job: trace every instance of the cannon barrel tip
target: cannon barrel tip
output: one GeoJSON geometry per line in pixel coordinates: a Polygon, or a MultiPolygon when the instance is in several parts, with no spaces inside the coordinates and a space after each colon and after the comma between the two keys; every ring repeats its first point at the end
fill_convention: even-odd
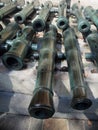
{"type": "Polygon", "coordinates": [[[13,55],[8,52],[6,53],[2,56],[2,61],[5,66],[10,69],[20,70],[24,65],[21,59],[17,56],[13,55]]]}
{"type": "Polygon", "coordinates": [[[86,92],[85,88],[81,87],[73,89],[73,96],[74,94],[71,104],[72,108],[78,110],[83,110],[87,109],[92,105],[92,101],[86,97],[86,92]]]}
{"type": "Polygon", "coordinates": [[[73,109],[80,110],[84,110],[89,108],[92,104],[91,100],[86,98],[81,99],[75,98],[77,99],[73,99],[71,105],[73,109]]]}
{"type": "Polygon", "coordinates": [[[78,26],[78,30],[82,33],[88,32],[90,29],[90,25],[87,20],[82,20],[77,23],[79,23],[78,26]]]}
{"type": "Polygon", "coordinates": [[[67,28],[68,26],[68,21],[66,17],[61,17],[57,20],[57,24],[58,28],[63,29],[67,28]]]}
{"type": "Polygon", "coordinates": [[[32,25],[34,30],[38,32],[40,32],[44,30],[45,26],[45,22],[41,19],[36,19],[33,23],[32,25]]]}
{"type": "Polygon", "coordinates": [[[15,21],[20,24],[21,24],[25,21],[25,17],[24,16],[19,14],[18,12],[14,17],[15,21]]]}
{"type": "Polygon", "coordinates": [[[42,88],[39,88],[38,90],[34,95],[29,106],[28,110],[31,116],[39,119],[46,119],[52,117],[55,111],[54,109],[52,93],[51,94],[50,90],[42,88]]]}

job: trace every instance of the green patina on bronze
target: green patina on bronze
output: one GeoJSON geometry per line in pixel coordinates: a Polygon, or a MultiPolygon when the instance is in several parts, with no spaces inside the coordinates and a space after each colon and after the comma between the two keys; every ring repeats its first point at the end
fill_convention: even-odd
{"type": "Polygon", "coordinates": [[[36,9],[34,9],[37,4],[38,6],[39,1],[38,3],[38,0],[37,0],[33,1],[33,2],[26,5],[19,13],[15,14],[14,18],[16,22],[20,24],[24,23],[27,17],[32,14],[35,10],[36,9]]]}
{"type": "Polygon", "coordinates": [[[58,8],[58,12],[59,18],[58,16],[57,24],[58,28],[62,29],[62,30],[67,28],[68,26],[68,19],[66,17],[66,13],[67,5],[65,1],[63,0],[61,1],[60,2],[58,8]]]}
{"type": "Polygon", "coordinates": [[[76,16],[78,25],[78,29],[81,33],[85,33],[89,31],[90,30],[90,26],[89,22],[85,19],[84,19],[82,15],[82,11],[79,9],[78,4],[74,3],[76,4],[73,4],[72,9],[72,13],[76,16]]]}
{"type": "Polygon", "coordinates": [[[20,28],[18,24],[13,22],[14,23],[10,23],[6,26],[7,27],[3,29],[0,33],[0,44],[5,43],[5,42],[7,39],[11,39],[15,37],[16,33],[20,30],[20,28]]]}
{"type": "Polygon", "coordinates": [[[91,61],[93,61],[98,68],[98,33],[94,33],[94,32],[90,34],[87,36],[87,41],[90,47],[90,48],[92,55],[89,59],[91,59],[91,61]]]}
{"type": "Polygon", "coordinates": [[[13,43],[11,47],[8,52],[3,55],[2,58],[3,63],[7,68],[17,70],[22,69],[22,68],[24,65],[24,59],[28,51],[29,46],[30,42],[32,39],[34,33],[34,29],[33,31],[32,27],[28,26],[26,26],[22,31],[20,35],[15,39],[14,38],[13,43]]]}
{"type": "Polygon", "coordinates": [[[52,85],[53,73],[54,69],[55,55],[56,38],[57,31],[55,26],[51,25],[50,27],[45,33],[43,38],[42,47],[40,51],[39,60],[38,68],[37,72],[37,76],[35,88],[33,94],[34,94],[28,109],[31,116],[37,118],[42,119],[51,118],[54,113],[55,112],[53,102],[53,98],[52,85]]]}
{"type": "Polygon", "coordinates": [[[53,6],[51,1],[46,1],[39,14],[39,15],[34,18],[31,23],[32,23],[33,28],[36,32],[40,32],[44,30],[46,25],[46,22],[48,18],[50,10],[52,7],[53,6]]]}
{"type": "Polygon", "coordinates": [[[80,54],[79,45],[75,35],[74,30],[73,30],[70,28],[68,29],[67,30],[63,32],[64,43],[66,55],[68,66],[69,76],[70,80],[70,84],[73,95],[73,97],[71,105],[74,109],[80,110],[84,110],[89,108],[91,105],[92,104],[90,99],[87,98],[86,89],[86,85],[84,81],[83,72],[83,68],[82,59],[80,54]]]}
{"type": "Polygon", "coordinates": [[[87,6],[84,10],[84,14],[86,18],[92,21],[93,23],[97,28],[98,30],[98,12],[95,10],[94,10],[92,6],[87,6]]]}
{"type": "Polygon", "coordinates": [[[20,29],[19,25],[16,23],[10,23],[6,26],[7,27],[3,29],[0,33],[0,56],[1,56],[6,52],[8,51],[9,47],[6,43],[6,40],[10,40],[14,38],[15,37],[17,33],[20,29]]]}
{"type": "Polygon", "coordinates": [[[17,8],[17,4],[14,2],[10,2],[10,3],[0,9],[0,19],[1,21],[4,17],[13,12],[16,10],[19,10],[17,8]]]}

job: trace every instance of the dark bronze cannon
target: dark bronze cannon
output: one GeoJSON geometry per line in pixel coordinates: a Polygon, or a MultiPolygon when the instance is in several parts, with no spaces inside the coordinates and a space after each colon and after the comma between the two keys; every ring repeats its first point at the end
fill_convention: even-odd
{"type": "Polygon", "coordinates": [[[7,52],[9,48],[6,44],[6,40],[9,40],[10,38],[10,40],[14,38],[19,30],[20,30],[20,26],[16,23],[9,23],[0,33],[0,56],[1,56],[6,52],[7,52]]]}
{"type": "Polygon", "coordinates": [[[16,2],[10,2],[10,3],[6,5],[0,9],[0,19],[1,21],[4,17],[17,10],[18,12],[19,8],[18,10],[16,2]]]}
{"type": "Polygon", "coordinates": [[[66,55],[66,57],[68,65],[68,69],[70,81],[70,84],[73,95],[72,103],[71,104],[72,108],[79,110],[83,110],[88,109],[91,105],[92,104],[91,100],[87,98],[86,87],[87,87],[84,80],[83,73],[83,67],[81,55],[80,55],[78,42],[75,35],[74,30],[73,30],[70,28],[66,30],[63,33],[64,43],[66,55]]]}
{"type": "Polygon", "coordinates": [[[39,61],[37,73],[37,76],[35,88],[33,93],[33,97],[29,106],[28,110],[31,116],[37,118],[42,119],[51,118],[54,113],[55,112],[53,102],[53,98],[52,83],[54,67],[55,57],[55,51],[56,41],[56,37],[57,31],[55,26],[51,25],[49,29],[45,32],[43,39],[41,50],[40,49],[39,61]]]}
{"type": "Polygon", "coordinates": [[[86,19],[87,17],[87,19],[92,21],[93,23],[97,28],[98,30],[98,14],[96,10],[94,10],[92,6],[87,6],[84,10],[84,15],[86,19]]]}
{"type": "Polygon", "coordinates": [[[89,30],[87,33],[82,33],[83,36],[85,40],[88,44],[89,48],[90,46],[91,53],[85,53],[85,56],[86,60],[93,62],[96,66],[98,69],[98,32],[96,31],[89,30]]]}
{"type": "Polygon", "coordinates": [[[88,35],[86,39],[89,45],[91,51],[91,55],[89,52],[90,57],[88,59],[92,61],[93,61],[93,62],[98,68],[98,33],[96,32],[92,32],[92,33],[88,35]]]}
{"type": "Polygon", "coordinates": [[[68,19],[66,17],[66,11],[67,5],[65,1],[63,0],[61,1],[60,2],[58,8],[58,12],[59,18],[58,16],[57,24],[58,28],[62,29],[63,30],[67,28],[68,26],[68,19]]]}
{"type": "Polygon", "coordinates": [[[39,14],[39,15],[34,18],[31,23],[33,27],[33,28],[36,32],[40,32],[44,30],[46,25],[46,22],[49,16],[50,9],[52,8],[52,2],[50,1],[46,1],[39,14]]]}
{"type": "Polygon", "coordinates": [[[77,19],[78,29],[81,33],[85,33],[89,31],[87,30],[90,30],[90,26],[89,22],[85,19],[83,18],[82,13],[77,4],[73,4],[72,9],[72,13],[75,17],[76,16],[77,19]]]}
{"type": "Polygon", "coordinates": [[[16,23],[12,22],[14,23],[9,23],[0,33],[0,44],[4,43],[7,39],[11,39],[15,37],[16,33],[20,30],[20,26],[16,23]]]}
{"type": "Polygon", "coordinates": [[[33,37],[34,33],[34,31],[31,26],[26,26],[22,31],[17,38],[13,40],[13,43],[8,52],[5,53],[2,57],[2,61],[5,66],[9,69],[11,69],[18,70],[23,68],[24,66],[24,57],[25,59],[27,52],[28,54],[29,45],[33,37]]]}
{"type": "Polygon", "coordinates": [[[22,10],[14,15],[14,18],[17,23],[21,24],[25,22],[25,21],[28,17],[29,16],[35,11],[35,6],[38,5],[39,1],[38,3],[38,0],[34,1],[32,3],[28,3],[22,10]]]}

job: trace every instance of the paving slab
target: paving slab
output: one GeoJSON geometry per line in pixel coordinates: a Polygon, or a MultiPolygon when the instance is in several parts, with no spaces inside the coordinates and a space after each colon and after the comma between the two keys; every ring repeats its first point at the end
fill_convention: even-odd
{"type": "Polygon", "coordinates": [[[78,120],[72,119],[74,120],[68,120],[69,128],[69,130],[85,130],[85,123],[84,125],[85,121],[83,120],[78,120]]]}
{"type": "Polygon", "coordinates": [[[59,119],[52,118],[44,120],[43,125],[43,130],[69,130],[68,121],[67,119],[59,119]]]}
{"type": "Polygon", "coordinates": [[[17,115],[9,114],[2,114],[0,117],[0,130],[42,130],[43,125],[43,121],[41,120],[36,119],[26,116],[17,115]]]}

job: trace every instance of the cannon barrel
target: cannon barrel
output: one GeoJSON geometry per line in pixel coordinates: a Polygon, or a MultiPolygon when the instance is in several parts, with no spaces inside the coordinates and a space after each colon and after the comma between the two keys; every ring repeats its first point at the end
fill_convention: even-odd
{"type": "Polygon", "coordinates": [[[39,61],[37,75],[36,83],[35,88],[33,93],[33,97],[30,104],[28,109],[31,116],[36,118],[43,119],[50,118],[54,113],[55,112],[53,102],[53,97],[52,86],[53,72],[54,68],[55,54],[56,37],[57,32],[55,31],[57,31],[55,26],[51,25],[49,29],[45,33],[43,38],[43,42],[42,47],[40,51],[39,61]]]}
{"type": "Polygon", "coordinates": [[[50,1],[46,1],[39,14],[39,15],[34,18],[31,23],[32,23],[33,28],[36,32],[40,32],[44,30],[46,25],[46,22],[48,18],[50,10],[52,7],[52,2],[50,1]]]}
{"type": "Polygon", "coordinates": [[[72,103],[71,104],[72,108],[79,110],[83,110],[88,109],[91,105],[92,104],[91,100],[87,98],[86,90],[86,86],[83,75],[83,70],[82,66],[83,67],[81,55],[80,55],[78,42],[75,35],[74,30],[73,30],[70,28],[66,30],[63,33],[64,43],[66,55],[68,65],[68,69],[70,81],[70,84],[73,95],[72,103]]]}
{"type": "Polygon", "coordinates": [[[87,41],[89,45],[92,55],[92,59],[91,59],[96,65],[98,68],[98,33],[95,32],[90,34],[87,36],[87,41]]]}
{"type": "Polygon", "coordinates": [[[68,27],[68,19],[66,17],[66,13],[67,5],[65,1],[63,0],[61,1],[60,2],[58,8],[58,12],[59,18],[58,16],[57,24],[58,28],[62,29],[63,30],[68,27]]]}
{"type": "Polygon", "coordinates": [[[18,10],[17,5],[16,3],[12,2],[6,5],[0,9],[0,19],[1,21],[4,17],[13,12],[16,10],[18,10]]]}
{"type": "Polygon", "coordinates": [[[96,11],[97,10],[94,10],[92,6],[88,6],[84,9],[84,13],[83,11],[85,18],[86,18],[92,21],[93,23],[97,28],[98,30],[98,15],[96,11]]]}
{"type": "Polygon", "coordinates": [[[16,23],[12,22],[14,23],[10,23],[6,26],[7,27],[3,29],[0,33],[0,44],[5,43],[5,42],[7,39],[11,39],[15,37],[17,32],[20,30],[20,26],[16,23]]]}
{"type": "Polygon", "coordinates": [[[26,56],[26,55],[28,52],[29,45],[32,39],[34,33],[34,29],[33,31],[32,27],[28,26],[26,26],[22,31],[20,35],[15,39],[14,38],[13,43],[8,52],[5,53],[2,57],[2,61],[5,66],[9,69],[11,69],[18,70],[23,68],[24,66],[24,59],[26,56]]]}
{"type": "MultiPolygon", "coordinates": [[[[96,66],[98,69],[98,32],[96,31],[93,32],[91,29],[90,31],[86,33],[82,33],[83,37],[84,37],[85,41],[87,41],[91,51],[91,53],[86,53],[85,56],[86,59],[93,62],[96,66]]],[[[88,17],[89,17],[89,16],[88,15],[88,17]]]]}
{"type": "Polygon", "coordinates": [[[36,3],[36,2],[39,3],[38,1],[35,1],[34,2],[27,4],[28,5],[24,7],[23,10],[22,10],[19,12],[15,14],[14,18],[16,22],[20,24],[24,23],[24,22],[28,16],[32,14],[35,10],[34,8],[36,3]]]}
{"type": "Polygon", "coordinates": [[[78,29],[81,33],[85,33],[89,31],[90,30],[90,26],[89,22],[85,19],[83,18],[82,13],[77,4],[75,4],[77,3],[73,4],[72,9],[72,13],[76,16],[78,25],[78,29]]]}

